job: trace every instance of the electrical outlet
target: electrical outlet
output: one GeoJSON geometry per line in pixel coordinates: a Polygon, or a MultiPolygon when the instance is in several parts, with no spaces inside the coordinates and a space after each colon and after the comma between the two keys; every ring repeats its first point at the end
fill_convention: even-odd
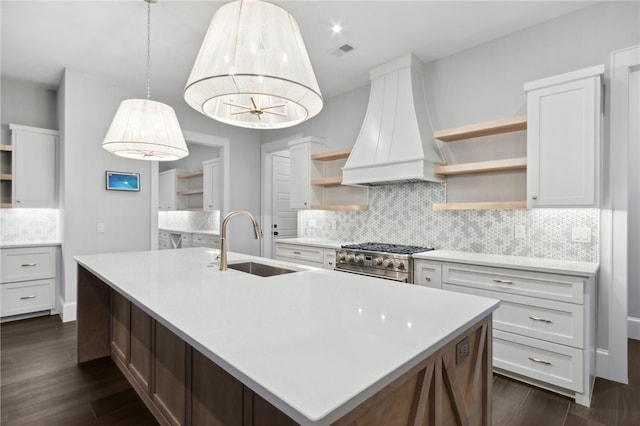
{"type": "Polygon", "coordinates": [[[469,337],[465,337],[461,342],[457,343],[456,348],[456,363],[458,364],[464,361],[469,355],[470,350],[470,346],[469,337]]]}
{"type": "Polygon", "coordinates": [[[571,241],[579,243],[591,243],[591,227],[573,227],[571,234],[571,241]]]}
{"type": "Polygon", "coordinates": [[[97,225],[96,232],[99,233],[105,233],[106,229],[105,224],[101,222],[100,221],[97,225]]]}
{"type": "Polygon", "coordinates": [[[336,230],[337,228],[337,221],[335,220],[334,219],[331,223],[331,228],[332,230],[336,230]]]}
{"type": "Polygon", "coordinates": [[[308,222],[308,228],[315,228],[316,226],[316,220],[314,219],[309,219],[308,222]]]}
{"type": "Polygon", "coordinates": [[[521,224],[518,224],[514,225],[514,238],[517,239],[522,239],[526,238],[526,226],[521,224]]]}

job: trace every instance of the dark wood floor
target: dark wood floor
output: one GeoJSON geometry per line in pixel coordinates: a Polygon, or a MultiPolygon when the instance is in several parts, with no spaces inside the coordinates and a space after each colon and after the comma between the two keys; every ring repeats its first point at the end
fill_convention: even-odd
{"type": "MultiPolygon", "coordinates": [[[[102,425],[157,425],[154,419],[114,364],[107,358],[78,367],[75,362],[75,322],[62,324],[56,315],[2,324],[0,329],[1,341],[1,406],[1,422],[2,426],[27,425],[102,425]]],[[[629,340],[629,386],[597,378],[591,409],[574,404],[570,399],[495,375],[493,389],[493,423],[497,426],[557,426],[640,426],[640,341],[629,340]]]]}

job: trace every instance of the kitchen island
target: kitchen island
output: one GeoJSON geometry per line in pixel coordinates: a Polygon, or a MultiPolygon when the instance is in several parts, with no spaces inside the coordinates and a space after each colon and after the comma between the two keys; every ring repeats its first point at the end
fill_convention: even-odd
{"type": "Polygon", "coordinates": [[[491,313],[499,306],[497,300],[398,283],[390,281],[229,253],[229,265],[249,260],[287,267],[298,272],[264,278],[235,270],[219,271],[216,262],[217,250],[195,248],[189,249],[78,256],[78,363],[110,356],[161,424],[373,424],[437,424],[491,424],[491,313]]]}

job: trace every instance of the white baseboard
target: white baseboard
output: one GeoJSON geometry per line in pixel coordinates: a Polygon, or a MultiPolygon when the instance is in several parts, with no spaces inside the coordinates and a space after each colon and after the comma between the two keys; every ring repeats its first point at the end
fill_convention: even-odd
{"type": "Polygon", "coordinates": [[[607,379],[609,378],[609,355],[608,350],[598,348],[596,352],[596,376],[607,379]]]}
{"type": "Polygon", "coordinates": [[[61,312],[60,317],[61,315],[62,322],[69,322],[77,320],[77,302],[71,302],[65,303],[61,297],[59,302],[61,307],[60,312],[61,312]]]}
{"type": "Polygon", "coordinates": [[[628,337],[632,339],[639,340],[640,340],[640,318],[630,317],[628,317],[628,337]]]}

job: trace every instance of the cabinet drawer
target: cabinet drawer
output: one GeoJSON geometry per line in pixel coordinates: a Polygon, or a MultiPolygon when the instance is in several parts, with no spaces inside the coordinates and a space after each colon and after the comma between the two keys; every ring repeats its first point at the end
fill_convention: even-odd
{"type": "Polygon", "coordinates": [[[493,331],[493,366],[565,388],[579,392],[583,392],[583,352],[577,349],[505,332],[498,330],[493,331]]]}
{"type": "Polygon", "coordinates": [[[314,263],[314,266],[323,266],[324,261],[322,248],[281,244],[276,244],[276,255],[284,260],[290,260],[314,263]]]}
{"type": "Polygon", "coordinates": [[[1,286],[1,317],[53,309],[54,305],[55,279],[48,279],[33,281],[3,284],[1,286]]]}
{"type": "Polygon", "coordinates": [[[434,262],[423,260],[414,260],[414,284],[435,288],[442,288],[442,264],[438,262],[434,262]]]}
{"type": "Polygon", "coordinates": [[[215,236],[204,235],[198,234],[193,234],[192,241],[192,247],[200,247],[219,248],[220,242],[219,237],[215,236]]]}
{"type": "Polygon", "coordinates": [[[583,295],[584,279],[579,277],[519,270],[459,264],[443,264],[442,282],[446,283],[501,292],[580,304],[583,304],[583,295]]]}
{"type": "Polygon", "coordinates": [[[4,249],[1,251],[2,255],[2,263],[1,282],[3,283],[32,280],[37,279],[54,278],[56,275],[56,247],[32,247],[24,248],[4,249]]]}
{"type": "Polygon", "coordinates": [[[583,348],[583,326],[584,310],[583,306],[564,302],[556,302],[544,299],[537,299],[528,297],[466,287],[444,284],[442,289],[491,298],[501,299],[500,307],[493,314],[493,327],[497,330],[501,330],[551,342],[568,345],[578,348],[583,348]]]}

